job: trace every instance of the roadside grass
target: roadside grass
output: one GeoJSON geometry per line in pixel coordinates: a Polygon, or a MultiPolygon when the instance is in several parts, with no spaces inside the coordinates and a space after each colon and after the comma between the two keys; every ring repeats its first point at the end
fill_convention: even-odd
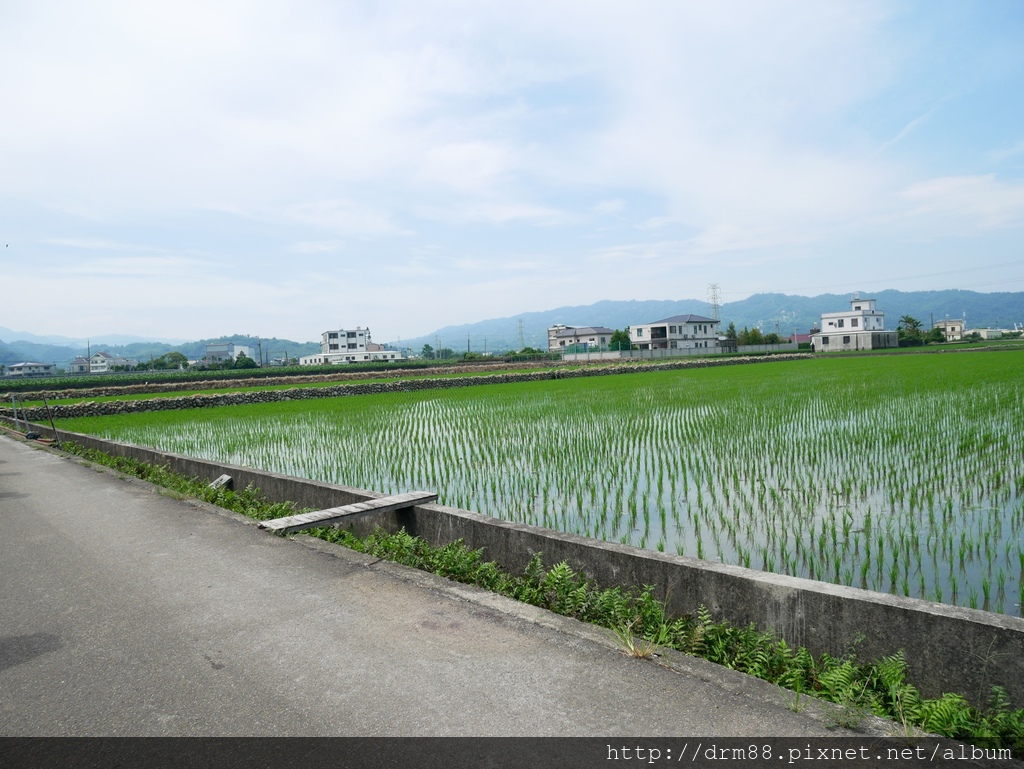
{"type": "MultiPolygon", "coordinates": [[[[609,629],[627,654],[648,659],[661,648],[670,648],[760,678],[794,692],[793,709],[802,709],[799,698],[809,694],[834,705],[831,722],[855,729],[867,714],[893,720],[908,734],[922,731],[968,741],[979,747],[1010,748],[1017,758],[1024,752],[1024,709],[1013,709],[1004,688],[994,685],[986,708],[973,708],[961,694],[947,693],[938,698],[924,698],[907,678],[908,666],[902,652],[867,663],[856,659],[856,640],[847,654],[837,657],[825,654],[816,657],[803,647],[792,648],[771,632],[715,621],[706,607],[698,606],[691,614],[670,617],[650,586],[603,588],[574,571],[565,562],[546,568],[541,553],[536,554],[521,575],[510,574],[485,558],[483,549],[472,550],[459,541],[436,547],[403,531],[388,533],[380,530],[362,539],[344,530],[324,527],[307,533],[369,555],[393,561],[609,629]]],[[[240,491],[210,488],[207,483],[170,472],[167,468],[113,456],[68,442],[61,446],[65,451],[182,494],[194,497],[261,521],[302,512],[289,502],[271,503],[253,486],[240,491]]]]}

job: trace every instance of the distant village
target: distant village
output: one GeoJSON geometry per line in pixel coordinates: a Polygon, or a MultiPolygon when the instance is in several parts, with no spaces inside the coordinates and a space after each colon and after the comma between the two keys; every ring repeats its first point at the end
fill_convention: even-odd
{"type": "MultiPolygon", "coordinates": [[[[758,328],[737,331],[732,322],[723,330],[721,320],[688,313],[629,326],[622,331],[600,326],[554,325],[547,330],[547,350],[526,348],[516,352],[521,355],[557,355],[567,361],[623,360],[636,358],[651,359],[730,353],[758,353],[806,350],[817,353],[883,349],[927,343],[944,343],[1020,336],[1022,329],[967,329],[964,319],[942,319],[926,330],[916,319],[904,315],[895,328],[886,328],[885,313],[876,307],[876,300],[853,295],[848,308],[822,314],[819,325],[808,334],[794,334],[784,339],[773,333],[763,334],[758,328]]],[[[452,350],[425,345],[418,353],[372,342],[370,328],[323,331],[319,352],[294,359],[280,358],[266,362],[270,365],[318,366],[413,360],[459,358],[452,350]]],[[[64,373],[71,375],[96,375],[154,367],[102,351],[74,358],[66,372],[60,372],[54,364],[27,361],[7,366],[3,376],[10,378],[46,377],[64,373]]],[[[260,355],[249,346],[228,342],[208,343],[203,358],[191,361],[180,353],[169,353],[157,368],[255,368],[261,366],[260,355]]]]}

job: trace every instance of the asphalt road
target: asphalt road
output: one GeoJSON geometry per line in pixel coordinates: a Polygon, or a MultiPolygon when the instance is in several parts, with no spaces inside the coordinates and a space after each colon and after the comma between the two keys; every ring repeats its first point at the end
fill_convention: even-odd
{"type": "Polygon", "coordinates": [[[821,720],[790,710],[774,687],[696,660],[678,670],[623,655],[605,632],[479,591],[303,538],[289,540],[262,532],[245,519],[199,502],[172,498],[151,486],[0,434],[0,736],[675,736],[688,733],[724,736],[835,736],[821,720]]]}

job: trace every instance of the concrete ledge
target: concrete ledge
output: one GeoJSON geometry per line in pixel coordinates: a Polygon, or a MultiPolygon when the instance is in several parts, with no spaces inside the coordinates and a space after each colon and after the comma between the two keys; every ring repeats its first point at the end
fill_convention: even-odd
{"type": "MultiPolygon", "coordinates": [[[[434,503],[369,516],[344,527],[363,534],[378,527],[394,531],[402,527],[437,546],[461,539],[472,549],[485,548],[486,558],[519,573],[535,553],[542,553],[547,567],[562,561],[606,587],[651,585],[672,613],[690,613],[703,603],[715,617],[742,626],[752,623],[762,630],[772,629],[789,644],[805,646],[814,654],[844,655],[854,649],[862,662],[905,650],[913,681],[926,697],[954,691],[979,704],[986,701],[993,684],[1005,687],[1015,707],[1024,706],[1024,619],[759,571],[595,540],[532,526],[508,522],[434,503]]],[[[293,501],[298,507],[322,509],[383,497],[383,494],[171,454],[59,430],[59,438],[112,454],[166,467],[174,472],[208,481],[228,473],[238,489],[254,485],[272,502],[293,501]]],[[[52,436],[50,428],[36,425],[36,431],[52,436]]]]}
{"type": "Polygon", "coordinates": [[[905,650],[913,682],[929,697],[957,691],[975,702],[986,702],[992,685],[1004,686],[1017,706],[1024,704],[1024,619],[855,588],[652,551],[499,520],[441,505],[428,505],[411,509],[401,522],[412,533],[438,545],[462,538],[470,548],[485,548],[487,557],[512,570],[522,570],[535,552],[542,552],[547,566],[563,561],[603,586],[651,586],[673,614],[689,613],[703,603],[715,617],[741,626],[753,623],[761,630],[772,629],[791,646],[805,646],[815,654],[844,655],[852,650],[865,662],[905,650]]]}

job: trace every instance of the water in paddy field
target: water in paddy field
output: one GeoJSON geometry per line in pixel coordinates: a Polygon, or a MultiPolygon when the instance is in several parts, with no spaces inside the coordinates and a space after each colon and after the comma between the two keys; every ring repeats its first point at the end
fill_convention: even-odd
{"type": "Polygon", "coordinates": [[[175,452],[390,493],[414,490],[438,491],[442,503],[506,519],[677,554],[1016,615],[1024,592],[1024,552],[1018,533],[1024,523],[1024,468],[1018,454],[1024,432],[1024,395],[1019,384],[1003,384],[959,394],[965,406],[950,409],[948,392],[926,392],[900,397],[840,397],[823,388],[780,399],[721,399],[678,382],[641,378],[637,387],[539,385],[406,394],[402,398],[325,401],[285,416],[212,420],[199,411],[179,423],[123,428],[108,436],[175,452]]]}

